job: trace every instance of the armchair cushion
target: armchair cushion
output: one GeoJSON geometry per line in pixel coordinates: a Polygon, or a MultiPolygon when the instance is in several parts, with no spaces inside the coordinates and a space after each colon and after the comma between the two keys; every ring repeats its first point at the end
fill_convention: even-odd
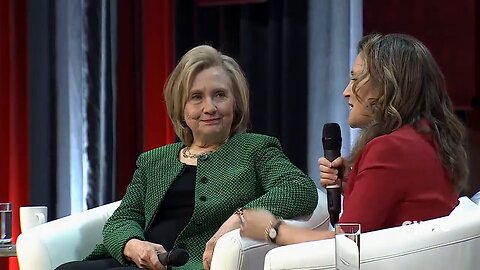
{"type": "MultiPolygon", "coordinates": [[[[369,232],[361,235],[361,265],[363,270],[395,269],[477,269],[480,264],[480,217],[480,208],[467,198],[460,198],[460,203],[451,215],[410,225],[369,232]]],[[[335,253],[334,239],[329,239],[275,248],[266,254],[264,269],[335,269],[334,259],[335,253]]]]}

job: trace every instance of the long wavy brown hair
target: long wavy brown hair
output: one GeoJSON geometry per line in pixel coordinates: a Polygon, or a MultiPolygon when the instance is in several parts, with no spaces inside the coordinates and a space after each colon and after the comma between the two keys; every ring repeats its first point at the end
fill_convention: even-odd
{"type": "Polygon", "coordinates": [[[410,124],[419,132],[432,134],[436,141],[440,158],[450,173],[455,190],[459,191],[466,187],[468,177],[467,156],[464,145],[465,137],[465,129],[463,125],[453,112],[452,103],[447,93],[445,79],[439,67],[431,54],[424,44],[411,36],[400,34],[391,34],[385,35],[373,34],[364,37],[360,40],[357,51],[359,56],[364,60],[364,70],[353,84],[352,91],[358,98],[358,83],[366,78],[374,90],[379,91],[378,99],[372,104],[373,118],[370,124],[362,130],[349,158],[350,166],[356,161],[365,145],[375,137],[393,132],[406,124],[410,124]],[[429,123],[429,128],[419,124],[420,119],[427,119],[429,123]]]}

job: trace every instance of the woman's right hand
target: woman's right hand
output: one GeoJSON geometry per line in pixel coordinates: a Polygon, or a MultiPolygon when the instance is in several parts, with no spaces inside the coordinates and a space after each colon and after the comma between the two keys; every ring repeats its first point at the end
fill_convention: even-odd
{"type": "Polygon", "coordinates": [[[162,253],[166,251],[162,245],[157,244],[137,239],[130,239],[126,244],[124,250],[124,254],[128,259],[132,261],[140,268],[155,270],[164,270],[167,268],[161,264],[158,258],[158,253],[162,253]]]}
{"type": "Polygon", "coordinates": [[[347,173],[345,169],[345,162],[344,158],[340,157],[336,158],[332,163],[324,157],[320,157],[318,161],[320,173],[320,184],[323,188],[329,185],[341,184],[341,181],[345,181],[344,177],[347,173]],[[339,175],[339,171],[340,173],[342,175],[339,175]]]}

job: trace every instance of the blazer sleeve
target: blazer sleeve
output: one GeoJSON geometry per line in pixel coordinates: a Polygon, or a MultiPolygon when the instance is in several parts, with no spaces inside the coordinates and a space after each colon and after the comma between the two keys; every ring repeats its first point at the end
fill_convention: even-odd
{"type": "Polygon", "coordinates": [[[269,137],[264,145],[257,151],[255,165],[257,179],[261,184],[265,192],[265,194],[247,204],[245,208],[263,208],[271,211],[274,215],[286,218],[290,218],[302,215],[311,214],[317,205],[318,195],[316,187],[312,179],[310,178],[294,165],[288,159],[281,149],[280,144],[276,138],[269,137]]]}
{"type": "Polygon", "coordinates": [[[142,164],[142,154],[137,160],[137,168],[134,173],[132,181],[129,185],[120,205],[107,221],[103,229],[103,243],[110,254],[118,261],[124,265],[129,263],[123,253],[124,247],[129,240],[134,238],[142,240],[145,240],[143,229],[145,226],[144,200],[145,196],[145,189],[142,164]]]}

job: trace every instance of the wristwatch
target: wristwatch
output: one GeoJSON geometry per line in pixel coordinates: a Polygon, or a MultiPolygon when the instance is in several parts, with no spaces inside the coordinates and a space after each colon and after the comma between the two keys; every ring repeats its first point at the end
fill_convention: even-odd
{"type": "Polygon", "coordinates": [[[280,224],[281,226],[282,220],[277,220],[277,221],[273,226],[269,226],[267,235],[268,241],[272,243],[276,243],[276,239],[278,235],[278,231],[280,224]]]}

